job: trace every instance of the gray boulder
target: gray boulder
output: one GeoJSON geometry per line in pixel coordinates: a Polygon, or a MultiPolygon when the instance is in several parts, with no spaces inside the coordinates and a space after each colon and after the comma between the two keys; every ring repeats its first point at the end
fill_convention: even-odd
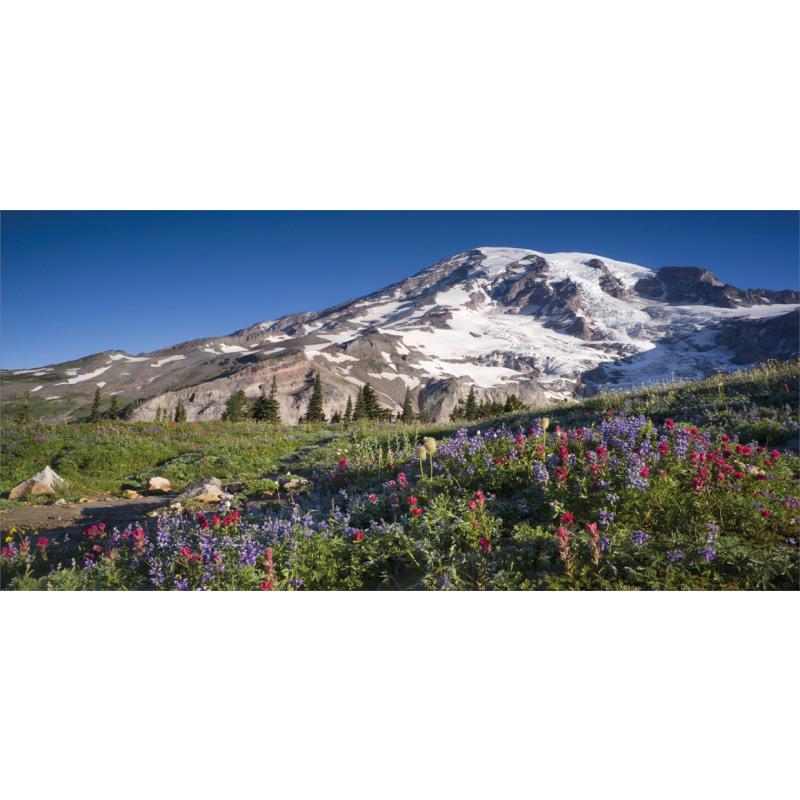
{"type": "Polygon", "coordinates": [[[220,479],[212,477],[210,478],[199,478],[193,481],[185,487],[183,491],[177,495],[177,499],[190,499],[202,502],[217,502],[223,498],[224,492],[220,479]]]}

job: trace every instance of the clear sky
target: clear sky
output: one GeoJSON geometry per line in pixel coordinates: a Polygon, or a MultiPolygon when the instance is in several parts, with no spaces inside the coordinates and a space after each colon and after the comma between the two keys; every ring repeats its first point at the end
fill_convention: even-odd
{"type": "Polygon", "coordinates": [[[42,366],[112,349],[138,354],[192,339],[224,335],[257,322],[296,312],[317,310],[372,292],[459,252],[482,246],[511,246],[547,252],[584,252],[655,268],[672,264],[710,268],[720,280],[745,288],[798,289],[798,216],[796,212],[499,211],[177,212],[12,212],[3,212],[0,229],[1,365],[8,370],[42,366]]]}

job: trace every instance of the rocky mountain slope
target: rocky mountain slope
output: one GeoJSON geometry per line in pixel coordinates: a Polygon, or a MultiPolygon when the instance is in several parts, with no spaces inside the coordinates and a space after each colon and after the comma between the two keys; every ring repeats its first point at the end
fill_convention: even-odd
{"type": "Polygon", "coordinates": [[[114,350],[59,365],[2,372],[2,406],[15,405],[26,388],[31,390],[33,417],[60,419],[85,417],[98,385],[106,398],[115,393],[133,420],[153,419],[159,407],[171,410],[182,397],[190,420],[219,418],[231,393],[242,388],[251,399],[267,391],[276,376],[283,420],[293,423],[305,411],[317,371],[323,378],[326,413],[343,412],[347,399],[369,380],[383,405],[399,411],[407,386],[415,396],[424,387],[432,418],[445,418],[474,385],[478,399],[502,400],[514,393],[526,404],[596,392],[603,386],[625,387],[664,379],[703,376],[772,358],[785,359],[798,352],[798,292],[737,288],[720,282],[706,269],[668,265],[657,270],[587,254],[573,253],[546,254],[530,250],[484,247],[455,255],[378,292],[317,312],[305,312],[259,323],[225,337],[197,340],[137,356],[114,350]]]}

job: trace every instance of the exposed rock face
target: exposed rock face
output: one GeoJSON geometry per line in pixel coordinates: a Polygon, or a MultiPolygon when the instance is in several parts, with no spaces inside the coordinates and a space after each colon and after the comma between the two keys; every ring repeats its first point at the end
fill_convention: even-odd
{"type": "Polygon", "coordinates": [[[648,276],[648,277],[638,279],[634,287],[635,291],[644,296],[653,299],[662,299],[666,294],[666,286],[656,276],[648,276]]]}
{"type": "Polygon", "coordinates": [[[620,280],[613,275],[603,261],[599,259],[591,259],[585,263],[586,265],[600,271],[599,285],[602,290],[611,296],[621,300],[626,297],[628,292],[624,287],[620,280]]]}
{"type": "Polygon", "coordinates": [[[692,267],[664,267],[658,271],[588,254],[572,253],[544,254],[529,250],[487,247],[459,253],[381,290],[319,311],[298,313],[253,325],[224,337],[196,340],[137,357],[115,350],[39,370],[3,372],[3,403],[16,404],[26,388],[35,389],[36,414],[55,419],[87,417],[96,384],[102,382],[104,394],[116,394],[129,419],[151,421],[165,413],[172,418],[179,399],[185,404],[189,421],[219,419],[231,394],[241,389],[251,402],[268,393],[275,377],[282,421],[294,424],[307,409],[317,374],[322,378],[325,416],[341,413],[367,381],[375,389],[379,402],[393,413],[400,412],[406,391],[424,391],[432,418],[447,417],[458,399],[474,387],[479,398],[503,402],[512,392],[528,405],[594,391],[604,385],[633,386],[671,374],[678,378],[704,374],[795,351],[798,337],[798,291],[743,290],[721,283],[710,271],[692,267]],[[752,320],[743,312],[753,307],[752,320]]]}
{"type": "Polygon", "coordinates": [[[732,363],[739,365],[751,364],[771,358],[785,360],[798,355],[798,324],[797,313],[791,313],[778,317],[769,318],[762,320],[742,320],[739,324],[723,323],[717,339],[718,344],[733,351],[732,363]]]}
{"type": "Polygon", "coordinates": [[[791,290],[775,291],[760,289],[742,290],[720,281],[708,270],[692,267],[670,267],[661,267],[657,272],[658,279],[665,288],[665,298],[668,303],[682,304],[693,303],[728,308],[751,307],[756,305],[783,304],[795,304],[800,302],[799,293],[791,290]]]}
{"type": "Polygon", "coordinates": [[[54,494],[57,490],[66,488],[69,485],[48,466],[47,466],[28,479],[15,486],[9,491],[9,500],[20,500],[32,495],[54,494]]]}

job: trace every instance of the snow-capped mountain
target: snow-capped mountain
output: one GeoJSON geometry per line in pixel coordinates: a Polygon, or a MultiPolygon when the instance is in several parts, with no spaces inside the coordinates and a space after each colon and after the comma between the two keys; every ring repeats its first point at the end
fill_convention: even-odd
{"type": "Polygon", "coordinates": [[[15,398],[27,387],[46,402],[39,404],[45,416],[67,416],[89,405],[96,386],[121,396],[121,405],[133,402],[132,419],[152,419],[158,407],[173,408],[182,397],[191,419],[218,418],[230,393],[241,388],[252,398],[268,390],[274,374],[277,378],[284,421],[295,421],[305,409],[316,371],[323,377],[326,412],[343,411],[348,396],[369,380],[384,405],[398,411],[408,387],[415,397],[424,388],[430,413],[443,419],[474,385],[478,399],[503,400],[512,393],[528,404],[594,392],[603,386],[632,386],[666,379],[701,376],[774,358],[788,358],[798,351],[798,291],[741,290],[718,281],[709,271],[692,267],[666,267],[656,270],[583,253],[544,253],[524,249],[483,247],[453,256],[378,292],[317,312],[306,312],[259,323],[222,338],[192,341],[151,354],[104,353],[64,365],[2,373],[15,398]]]}

